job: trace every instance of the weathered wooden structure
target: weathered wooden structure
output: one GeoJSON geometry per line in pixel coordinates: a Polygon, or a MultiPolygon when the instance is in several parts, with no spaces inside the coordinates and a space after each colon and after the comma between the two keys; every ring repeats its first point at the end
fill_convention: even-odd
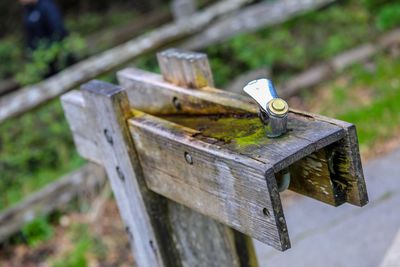
{"type": "Polygon", "coordinates": [[[134,256],[138,266],[257,266],[250,236],[281,250],[290,248],[289,236],[283,212],[278,188],[283,172],[290,171],[291,181],[289,189],[337,207],[346,202],[360,206],[368,202],[359,153],[355,125],[324,117],[290,109],[288,120],[288,131],[284,136],[273,139],[267,137],[257,115],[258,107],[248,98],[213,88],[212,75],[206,55],[177,50],[157,54],[162,75],[135,69],[126,69],[117,73],[121,87],[95,80],[84,85],[80,91],[73,91],[63,96],[62,100],[66,116],[70,124],[78,150],[82,156],[105,167],[130,239],[134,256]]]}

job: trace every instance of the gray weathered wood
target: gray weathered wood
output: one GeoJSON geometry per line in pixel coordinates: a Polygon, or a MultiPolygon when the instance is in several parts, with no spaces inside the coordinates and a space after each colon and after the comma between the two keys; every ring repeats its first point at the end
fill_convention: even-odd
{"type": "MultiPolygon", "coordinates": [[[[179,246],[184,248],[185,254],[190,255],[194,254],[198,255],[196,258],[183,256],[182,259],[191,259],[190,266],[197,266],[201,262],[208,266],[216,263],[210,262],[206,264],[207,261],[216,257],[210,257],[210,251],[205,247],[219,247],[220,257],[232,255],[238,260],[230,260],[231,264],[243,266],[258,266],[255,256],[255,251],[250,237],[244,235],[205,216],[198,213],[192,209],[180,208],[183,206],[170,201],[170,214],[176,214],[175,219],[172,223],[176,233],[181,233],[179,241],[183,241],[179,246]],[[190,236],[202,236],[202,238],[196,242],[190,242],[190,236]],[[220,246],[229,241],[234,240],[235,245],[225,246],[220,246]],[[219,229],[217,233],[209,230],[205,232],[203,228],[212,229],[219,229]],[[192,225],[201,225],[201,228],[189,227],[192,225]]],[[[170,49],[157,54],[158,63],[164,79],[175,84],[197,89],[214,86],[212,71],[209,64],[207,55],[199,53],[174,49],[170,49]]],[[[179,109],[180,102],[176,102],[174,105],[176,109],[179,109]]],[[[228,262],[226,258],[222,258],[221,262],[228,262]]]]}
{"type": "MultiPolygon", "coordinates": [[[[278,155],[275,165],[275,172],[279,171],[305,156],[326,146],[333,142],[337,142],[337,146],[342,152],[335,153],[337,156],[344,153],[348,156],[334,160],[344,169],[335,175],[337,182],[349,181],[345,197],[349,203],[361,206],[367,204],[367,198],[364,179],[362,172],[361,163],[357,147],[356,134],[352,129],[354,125],[335,120],[329,121],[322,117],[312,114],[292,110],[289,114],[289,129],[294,127],[298,129],[295,133],[289,132],[292,141],[282,138],[265,146],[262,141],[256,146],[242,149],[241,153],[253,154],[262,156],[263,151],[269,151],[263,155],[268,158],[285,147],[291,156],[285,157],[284,154],[278,155]],[[350,141],[344,142],[348,139],[352,141],[350,146],[350,141]],[[346,166],[346,162],[352,163],[346,166]]],[[[134,69],[127,69],[118,73],[119,82],[127,89],[129,97],[139,108],[147,113],[160,115],[177,114],[194,114],[198,115],[217,114],[237,114],[256,113],[258,108],[245,97],[211,88],[204,88],[200,90],[190,90],[164,82],[162,76],[134,69]],[[178,99],[180,103],[180,109],[176,109],[173,104],[173,99],[178,99]]],[[[180,124],[184,123],[185,118],[176,117],[180,124]]],[[[264,142],[270,142],[266,138],[264,142]]]]}
{"type": "Polygon", "coordinates": [[[384,34],[378,38],[375,43],[369,44],[364,44],[341,53],[329,60],[323,63],[320,63],[295,76],[280,86],[278,88],[282,97],[288,97],[296,95],[303,89],[311,88],[332,77],[336,73],[342,71],[353,64],[362,62],[370,58],[382,50],[387,49],[399,43],[400,39],[400,30],[398,29],[384,34]]]}
{"type": "Polygon", "coordinates": [[[157,54],[158,61],[164,80],[176,85],[192,88],[214,87],[214,84],[211,70],[207,55],[202,53],[191,52],[173,48],[164,51],[157,54]]]}
{"type": "MultiPolygon", "coordinates": [[[[152,109],[150,105],[150,97],[148,102],[144,101],[144,106],[140,107],[154,113],[167,111],[173,113],[175,110],[172,104],[172,99],[175,95],[180,99],[186,100],[191,98],[187,96],[194,93],[200,96],[203,96],[194,90],[187,90],[187,95],[182,96],[182,88],[178,90],[178,87],[165,83],[163,83],[161,78],[154,74],[144,75],[145,73],[141,72],[142,75],[133,75],[128,77],[124,77],[128,79],[124,83],[122,75],[128,73],[133,74],[129,71],[125,71],[119,74],[119,75],[123,84],[131,88],[128,90],[129,94],[134,101],[139,99],[145,95],[135,93],[136,87],[144,89],[152,96],[157,95],[157,103],[152,102],[161,110],[152,109]],[[135,88],[129,86],[129,79],[133,79],[134,81],[139,80],[139,84],[133,83],[135,88]],[[165,102],[162,94],[170,94],[169,88],[176,89],[172,94],[165,96],[165,102]],[[151,86],[152,80],[154,83],[154,87],[151,86]],[[172,107],[169,110],[166,106],[172,107]],[[139,86],[146,84],[148,86],[139,86]],[[145,79],[147,76],[148,80],[145,79]]],[[[350,124],[339,123],[339,121],[335,121],[332,125],[336,125],[352,135],[352,137],[348,137],[348,140],[353,140],[353,145],[350,147],[350,141],[343,143],[345,139],[341,140],[339,148],[346,152],[347,156],[341,158],[347,159],[350,164],[349,166],[345,164],[347,161],[341,160],[343,168],[338,180],[340,185],[340,177],[345,178],[341,180],[348,180],[350,184],[346,190],[346,196],[347,201],[353,204],[362,206],[367,203],[365,184],[362,173],[360,160],[357,147],[356,136],[354,131],[347,131],[353,126],[350,124]],[[346,175],[346,171],[350,171],[350,176],[346,175]]],[[[303,152],[310,153],[313,151],[307,149],[313,146],[312,141],[308,147],[303,139],[298,143],[294,143],[294,148],[298,148],[299,144],[305,145],[303,152]]],[[[300,112],[299,115],[311,118],[314,118],[316,115],[300,112]]],[[[183,102],[182,107],[183,110],[191,106],[188,102],[183,102]]],[[[217,98],[208,96],[207,100],[215,102],[217,98]]],[[[285,165],[280,164],[276,171],[285,167],[285,165]]],[[[216,112],[221,111],[221,108],[210,109],[216,112]]],[[[83,134],[74,134],[76,140],[78,138],[83,134]]],[[[90,144],[93,142],[87,139],[84,144],[90,144]]],[[[200,107],[206,107],[211,105],[202,104],[200,107]]],[[[299,158],[292,157],[292,162],[299,158]]],[[[341,155],[344,152],[338,152],[337,155],[341,155]]],[[[272,156],[277,152],[271,152],[272,156]]],[[[207,109],[200,110],[206,112],[207,109]]],[[[281,148],[275,146],[278,150],[281,148]]],[[[230,97],[229,93],[226,97],[230,97]]],[[[88,146],[93,147],[93,145],[88,146]]]]}
{"type": "Polygon", "coordinates": [[[195,137],[198,132],[143,113],[135,112],[133,117],[129,121],[132,136],[134,140],[142,166],[146,182],[150,189],[166,197],[226,224],[250,236],[281,250],[285,250],[290,246],[279,195],[277,188],[272,165],[231,151],[220,146],[209,144],[195,137]],[[188,161],[187,157],[191,158],[192,162],[188,161]]]}
{"type": "Polygon", "coordinates": [[[174,19],[179,21],[180,20],[186,20],[190,18],[196,11],[196,0],[173,0],[171,4],[171,9],[174,19]]]}
{"type": "MultiPolygon", "coordinates": [[[[132,141],[127,132],[126,119],[130,117],[130,107],[126,95],[121,88],[105,83],[93,81],[82,86],[88,120],[86,126],[94,129],[94,133],[92,137],[101,147],[100,151],[101,161],[105,168],[115,197],[129,237],[134,258],[138,266],[168,266],[168,256],[161,252],[159,237],[156,232],[161,230],[166,227],[156,228],[157,223],[154,217],[151,216],[150,209],[156,210],[164,206],[157,196],[147,190],[142,177],[142,172],[132,141]]],[[[164,237],[169,240],[168,236],[164,237]]]]}
{"type": "Polygon", "coordinates": [[[4,240],[21,229],[24,224],[29,222],[39,216],[43,216],[67,204],[72,200],[84,192],[93,190],[104,185],[106,179],[104,169],[97,165],[89,163],[77,170],[64,176],[24,199],[23,201],[8,209],[0,213],[0,242],[4,240]]]}
{"type": "Polygon", "coordinates": [[[221,42],[235,35],[246,32],[252,32],[264,27],[281,23],[297,15],[302,14],[308,11],[313,10],[334,2],[336,0],[299,0],[295,1],[291,0],[282,0],[278,1],[262,1],[258,3],[242,9],[217,21],[201,33],[191,38],[183,43],[182,48],[193,50],[197,50],[209,46],[209,45],[221,42]]]}
{"type": "MultiPolygon", "coordinates": [[[[96,130],[94,137],[101,146],[102,161],[106,168],[123,219],[127,226],[127,230],[130,235],[134,256],[138,266],[190,266],[188,262],[197,262],[196,266],[210,266],[204,264],[211,262],[217,266],[239,266],[237,256],[231,251],[235,246],[232,240],[223,239],[217,243],[220,250],[224,254],[217,253],[210,248],[206,248],[202,251],[191,251],[194,255],[187,254],[188,247],[183,248],[177,245],[182,245],[182,239],[175,240],[181,235],[176,231],[172,233],[171,229],[175,229],[173,220],[174,206],[168,203],[164,198],[149,191],[144,183],[142,169],[136,157],[135,148],[127,131],[126,119],[130,116],[128,101],[124,93],[114,86],[98,82],[93,82],[84,86],[86,111],[94,118],[97,125],[89,122],[88,127],[96,130]],[[209,255],[209,261],[203,262],[199,260],[209,255]],[[190,259],[187,263],[184,259],[190,259]],[[178,244],[173,246],[170,244],[178,244]]],[[[197,247],[200,237],[187,243],[187,246],[197,247]]],[[[193,228],[198,233],[206,231],[201,224],[193,228]]],[[[215,224],[212,229],[220,229],[215,224]]]]}

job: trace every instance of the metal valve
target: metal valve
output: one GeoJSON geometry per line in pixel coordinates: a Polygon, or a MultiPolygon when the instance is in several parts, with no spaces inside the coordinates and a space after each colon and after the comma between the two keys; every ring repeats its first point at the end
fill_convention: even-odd
{"type": "Polygon", "coordinates": [[[271,138],[275,138],[280,136],[287,131],[287,116],[289,109],[287,102],[280,98],[278,96],[272,82],[267,79],[259,79],[250,82],[242,89],[257,102],[260,107],[259,115],[261,120],[265,127],[266,135],[271,138]]]}

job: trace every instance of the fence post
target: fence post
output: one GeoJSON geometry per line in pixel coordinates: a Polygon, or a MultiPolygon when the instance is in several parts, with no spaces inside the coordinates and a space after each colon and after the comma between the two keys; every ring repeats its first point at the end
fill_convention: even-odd
{"type": "Polygon", "coordinates": [[[93,81],[81,87],[82,88],[88,120],[87,127],[94,129],[96,142],[100,152],[101,160],[106,170],[122,217],[129,237],[135,261],[138,267],[156,266],[228,266],[239,267],[248,266],[252,267],[257,265],[251,239],[211,219],[152,192],[146,186],[133,141],[128,130],[127,119],[132,116],[129,101],[125,91],[121,88],[107,83],[93,81]]]}

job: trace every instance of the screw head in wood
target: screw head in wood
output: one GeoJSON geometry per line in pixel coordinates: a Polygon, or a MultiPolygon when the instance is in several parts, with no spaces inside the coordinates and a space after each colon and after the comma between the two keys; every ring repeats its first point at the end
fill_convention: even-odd
{"type": "Polygon", "coordinates": [[[185,152],[184,155],[186,162],[191,165],[193,164],[193,160],[191,155],[187,152],[185,152]]]}
{"type": "Polygon", "coordinates": [[[182,109],[182,106],[178,98],[177,97],[173,97],[173,98],[172,102],[176,110],[179,111],[182,109]]]}

